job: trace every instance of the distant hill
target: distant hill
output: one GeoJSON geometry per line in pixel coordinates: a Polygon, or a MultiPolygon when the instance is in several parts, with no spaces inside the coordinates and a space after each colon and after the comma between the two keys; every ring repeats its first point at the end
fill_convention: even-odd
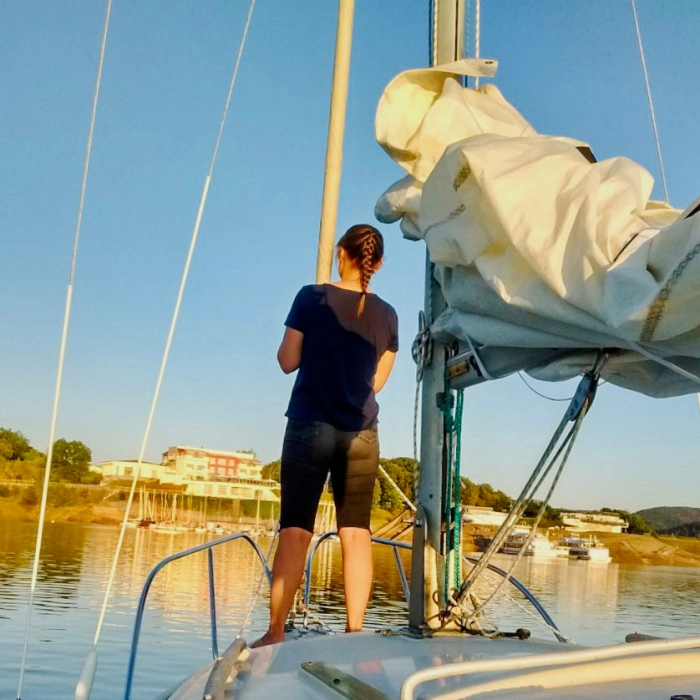
{"type": "Polygon", "coordinates": [[[696,537],[700,535],[700,508],[686,507],[657,507],[638,511],[635,515],[638,515],[660,534],[673,534],[683,536],[696,537]]]}
{"type": "Polygon", "coordinates": [[[700,520],[694,522],[672,528],[665,532],[664,534],[674,535],[681,537],[691,537],[700,538],[700,520]]]}

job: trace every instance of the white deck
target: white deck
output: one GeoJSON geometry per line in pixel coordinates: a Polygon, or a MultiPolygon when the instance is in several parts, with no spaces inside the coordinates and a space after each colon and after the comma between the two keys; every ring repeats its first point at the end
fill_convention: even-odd
{"type": "MultiPolygon", "coordinates": [[[[515,699],[590,698],[650,700],[670,699],[675,695],[700,697],[700,638],[695,638],[687,650],[658,651],[659,642],[629,644],[596,649],[539,640],[496,639],[468,636],[450,636],[419,639],[368,632],[354,635],[311,635],[282,644],[251,651],[238,679],[228,684],[224,698],[251,700],[283,698],[291,700],[341,697],[370,698],[373,694],[360,690],[348,695],[342,693],[346,680],[344,673],[378,691],[376,698],[464,698],[515,699]],[[304,662],[322,662],[340,672],[334,688],[326,685],[302,668],[304,662]],[[426,669],[435,669],[442,677],[417,686],[413,695],[401,695],[401,687],[410,675],[426,669]],[[622,650],[623,658],[605,658],[610,649],[622,650]],[[513,668],[487,669],[489,663],[501,666],[511,663],[513,668]],[[572,662],[562,663],[561,656],[570,656],[572,662]],[[576,658],[581,655],[596,658],[576,658]]],[[[173,700],[201,699],[210,666],[194,675],[184,687],[169,697],[173,700]]]]}

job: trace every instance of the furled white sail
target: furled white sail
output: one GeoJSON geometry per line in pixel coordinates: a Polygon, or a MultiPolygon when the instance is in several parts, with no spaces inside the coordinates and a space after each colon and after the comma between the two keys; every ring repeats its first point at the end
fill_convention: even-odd
{"type": "Polygon", "coordinates": [[[434,322],[432,332],[487,347],[572,349],[564,358],[531,372],[544,380],[568,378],[590,367],[591,351],[601,348],[615,349],[602,375],[612,382],[656,397],[698,392],[700,369],[700,217],[649,199],[654,180],[644,168],[623,156],[592,163],[586,156],[586,144],[567,137],[539,135],[492,84],[475,91],[464,87],[444,68],[404,72],[390,83],[380,101],[376,118],[377,141],[409,174],[384,193],[375,207],[378,218],[385,222],[400,220],[405,237],[425,240],[449,308],[434,322]]]}

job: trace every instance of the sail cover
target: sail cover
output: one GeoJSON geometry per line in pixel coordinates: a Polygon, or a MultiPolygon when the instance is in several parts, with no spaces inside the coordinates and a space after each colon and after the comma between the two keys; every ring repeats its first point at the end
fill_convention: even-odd
{"type": "Polygon", "coordinates": [[[700,391],[700,226],[697,202],[684,212],[650,199],[654,179],[642,166],[622,156],[595,163],[586,144],[571,138],[538,134],[492,83],[475,90],[463,87],[453,75],[454,65],[399,74],[385,89],[376,114],[376,140],[408,174],[383,194],[375,206],[378,219],[384,222],[400,221],[405,237],[424,240],[448,306],[432,324],[432,333],[443,340],[457,339],[475,347],[563,349],[562,358],[529,371],[540,379],[560,380],[590,369],[592,355],[603,347],[612,353],[601,375],[613,383],[653,396],[669,396],[700,391]]]}

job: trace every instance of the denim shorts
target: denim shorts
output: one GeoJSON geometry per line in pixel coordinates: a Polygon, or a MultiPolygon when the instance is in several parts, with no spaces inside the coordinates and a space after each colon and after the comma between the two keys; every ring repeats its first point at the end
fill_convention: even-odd
{"type": "Polygon", "coordinates": [[[297,527],[313,532],[316,513],[324,484],[330,471],[338,528],[347,527],[369,528],[373,495],[379,460],[379,444],[376,426],[360,431],[342,431],[324,422],[307,420],[289,419],[284,439],[281,461],[281,505],[280,528],[297,527]]]}

